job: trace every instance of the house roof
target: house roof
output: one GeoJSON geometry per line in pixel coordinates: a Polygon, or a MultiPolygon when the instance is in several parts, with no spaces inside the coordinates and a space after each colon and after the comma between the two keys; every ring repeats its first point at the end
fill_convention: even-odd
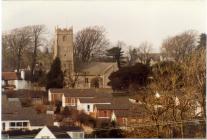
{"type": "Polygon", "coordinates": [[[2,80],[20,80],[21,78],[19,73],[15,72],[2,72],[2,80]]]}
{"type": "Polygon", "coordinates": [[[79,99],[80,103],[111,103],[111,98],[81,98],[79,99]]]}
{"type": "Polygon", "coordinates": [[[66,133],[69,132],[75,132],[73,131],[78,132],[83,131],[80,127],[70,126],[59,126],[61,127],[55,126],[47,126],[50,131],[54,134],[56,138],[72,138],[66,133]]]}
{"type": "Polygon", "coordinates": [[[2,132],[2,134],[7,135],[10,137],[8,138],[17,139],[29,139],[33,138],[38,134],[41,129],[36,129],[31,131],[29,130],[15,130],[2,132]]]}
{"type": "Polygon", "coordinates": [[[86,73],[86,75],[101,75],[105,73],[108,69],[113,68],[111,67],[118,65],[114,62],[90,62],[92,63],[82,64],[79,68],[78,70],[77,68],[77,71],[82,73],[86,73]]]}
{"type": "Polygon", "coordinates": [[[4,94],[2,97],[2,120],[29,120],[32,126],[38,126],[51,125],[53,123],[53,119],[52,115],[44,114],[37,114],[36,110],[32,107],[22,107],[20,102],[19,100],[15,101],[8,101],[4,94]]]}
{"type": "Polygon", "coordinates": [[[7,95],[2,95],[2,113],[9,114],[14,113],[12,112],[16,112],[20,110],[21,110],[21,104],[19,100],[12,101],[8,101],[7,97],[5,96],[7,95]]]}
{"type": "Polygon", "coordinates": [[[19,90],[8,90],[3,92],[4,95],[5,93],[8,98],[31,98],[29,97],[34,98],[41,98],[43,97],[48,93],[44,91],[26,90],[28,89],[21,89],[19,90]]]}
{"type": "Polygon", "coordinates": [[[50,130],[57,131],[61,131],[74,132],[79,132],[83,131],[82,128],[75,126],[59,126],[61,127],[55,126],[47,126],[50,130]]]}
{"type": "Polygon", "coordinates": [[[142,116],[146,114],[146,110],[143,105],[135,105],[137,106],[132,106],[128,109],[122,110],[114,110],[115,115],[118,117],[137,117],[142,116]]]}
{"type": "Polygon", "coordinates": [[[50,89],[50,92],[53,93],[63,93],[65,97],[110,97],[113,95],[108,91],[100,89],[72,89],[64,88],[62,89],[50,89]]]}
{"type": "Polygon", "coordinates": [[[111,104],[98,104],[94,106],[99,110],[109,110],[107,109],[111,110],[115,110],[119,109],[117,110],[121,109],[119,110],[125,109],[123,110],[127,109],[126,110],[130,108],[131,104],[129,101],[130,100],[126,97],[115,97],[111,99],[111,104]]]}

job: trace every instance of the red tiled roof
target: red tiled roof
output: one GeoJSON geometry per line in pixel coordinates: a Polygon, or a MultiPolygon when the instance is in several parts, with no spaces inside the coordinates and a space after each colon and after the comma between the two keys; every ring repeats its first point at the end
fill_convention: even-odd
{"type": "Polygon", "coordinates": [[[20,80],[21,79],[19,74],[16,72],[2,72],[2,80],[20,80]]]}

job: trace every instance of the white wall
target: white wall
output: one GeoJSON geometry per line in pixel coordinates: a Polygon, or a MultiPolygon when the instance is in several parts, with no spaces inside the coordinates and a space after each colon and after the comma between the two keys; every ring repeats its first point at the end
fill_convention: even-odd
{"type": "Polygon", "coordinates": [[[91,103],[80,103],[79,99],[78,98],[77,105],[77,110],[82,110],[86,113],[89,114],[89,112],[93,112],[93,105],[95,104],[91,103]],[[89,104],[90,108],[88,112],[88,110],[87,106],[88,107],[89,104]]]}
{"type": "Polygon", "coordinates": [[[109,103],[80,103],[80,101],[78,98],[77,103],[77,110],[82,110],[86,113],[89,114],[89,112],[94,112],[94,105],[97,104],[111,104],[109,103]],[[90,107],[89,111],[88,109],[88,104],[90,107]]]}
{"type": "Polygon", "coordinates": [[[63,107],[67,106],[65,104],[65,97],[63,93],[62,98],[62,107],[63,107]]]}
{"type": "Polygon", "coordinates": [[[56,138],[50,130],[45,126],[35,137],[35,139],[40,139],[44,137],[44,139],[50,138],[51,139],[55,139],[56,138]]]}
{"type": "MultiPolygon", "coordinates": [[[[7,131],[11,129],[11,128],[20,129],[24,128],[29,129],[30,129],[30,124],[29,120],[18,120],[12,121],[13,120],[9,121],[2,121],[1,123],[2,127],[4,122],[5,124],[5,131],[7,131]],[[29,124],[26,126],[10,126],[10,122],[16,122],[14,123],[21,122],[26,122],[29,124]]],[[[2,129],[3,131],[3,128],[2,129]]]]}
{"type": "Polygon", "coordinates": [[[197,100],[196,102],[195,115],[201,116],[202,114],[202,108],[199,102],[197,100]]]}
{"type": "Polygon", "coordinates": [[[48,101],[51,102],[52,101],[51,92],[52,91],[48,90],[48,101]]]}
{"type": "Polygon", "coordinates": [[[15,80],[14,83],[16,87],[16,90],[21,89],[29,89],[30,87],[30,83],[28,81],[24,80],[15,80]]]}

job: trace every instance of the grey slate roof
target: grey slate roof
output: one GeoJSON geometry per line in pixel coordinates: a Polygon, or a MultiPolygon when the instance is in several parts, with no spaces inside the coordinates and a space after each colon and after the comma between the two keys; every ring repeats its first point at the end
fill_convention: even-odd
{"type": "Polygon", "coordinates": [[[103,90],[101,89],[72,89],[65,88],[61,89],[50,89],[50,92],[53,93],[63,93],[65,97],[111,97],[112,95],[108,90],[107,92],[104,88],[103,90]]]}
{"type": "Polygon", "coordinates": [[[32,126],[37,126],[52,125],[53,123],[53,119],[52,115],[44,114],[37,114],[35,109],[32,107],[22,107],[20,101],[8,101],[4,94],[2,97],[2,120],[6,121],[7,120],[29,120],[32,126]]]}
{"type": "Polygon", "coordinates": [[[80,103],[111,103],[111,100],[113,99],[109,98],[81,98],[79,99],[80,103]]]}
{"type": "Polygon", "coordinates": [[[82,64],[78,70],[76,71],[83,73],[87,72],[86,73],[86,75],[101,75],[105,73],[106,71],[112,67],[118,65],[114,62],[93,62],[86,64],[82,64]]]}
{"type": "Polygon", "coordinates": [[[67,133],[68,131],[72,132],[70,131],[75,132],[73,131],[78,132],[84,131],[81,129],[81,128],[73,126],[59,126],[61,127],[53,126],[47,126],[50,131],[54,134],[56,138],[71,138],[67,133]]]}
{"type": "Polygon", "coordinates": [[[3,94],[6,94],[8,98],[29,98],[27,97],[36,98],[41,98],[45,96],[46,94],[47,96],[47,92],[43,91],[29,90],[25,89],[21,89],[19,90],[12,90],[4,91],[3,94]]]}
{"type": "Polygon", "coordinates": [[[104,109],[109,110],[115,110],[119,109],[122,110],[126,110],[130,108],[131,104],[129,101],[130,100],[126,97],[115,97],[111,99],[111,104],[99,104],[95,105],[96,108],[102,110],[106,110],[104,109]]]}
{"type": "Polygon", "coordinates": [[[114,110],[115,115],[118,117],[140,117],[140,116],[142,117],[147,114],[145,107],[142,105],[131,105],[129,109],[121,110],[114,110]]]}

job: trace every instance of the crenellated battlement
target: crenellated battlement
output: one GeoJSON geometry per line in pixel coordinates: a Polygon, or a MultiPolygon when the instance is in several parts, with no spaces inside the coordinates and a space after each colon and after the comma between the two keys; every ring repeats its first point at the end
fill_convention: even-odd
{"type": "Polygon", "coordinates": [[[67,33],[70,32],[68,33],[73,33],[73,27],[72,26],[68,28],[61,28],[57,26],[56,28],[55,26],[55,32],[58,33],[67,33]]]}

